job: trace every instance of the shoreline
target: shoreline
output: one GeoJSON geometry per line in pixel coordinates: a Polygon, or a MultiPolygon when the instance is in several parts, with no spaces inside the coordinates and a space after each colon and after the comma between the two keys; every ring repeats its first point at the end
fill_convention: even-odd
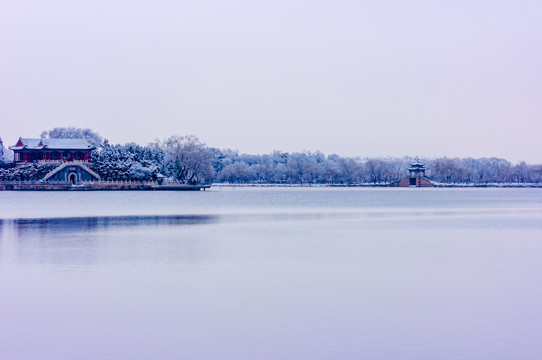
{"type": "MultiPolygon", "coordinates": [[[[212,188],[241,188],[245,187],[278,188],[352,188],[388,188],[397,187],[390,184],[313,184],[281,184],[263,183],[259,184],[249,183],[213,183],[212,188]]],[[[509,183],[505,184],[455,184],[433,183],[431,187],[417,187],[415,186],[401,187],[396,188],[542,188],[542,184],[513,184],[509,183]]]]}
{"type": "MultiPolygon", "coordinates": [[[[204,185],[170,184],[165,184],[161,185],[135,182],[87,182],[75,185],[70,183],[48,182],[17,181],[7,182],[0,182],[0,191],[204,191],[211,188],[219,189],[224,188],[391,188],[395,187],[400,188],[422,188],[417,186],[398,187],[391,184],[374,184],[370,183],[356,184],[284,184],[262,183],[216,183],[204,185]]],[[[425,188],[464,188],[462,189],[474,188],[542,188],[542,184],[513,184],[511,183],[499,184],[492,183],[488,184],[453,184],[435,183],[433,182],[431,187],[422,187],[425,188]]]]}
{"type": "Polygon", "coordinates": [[[198,185],[176,184],[157,184],[141,182],[86,182],[78,184],[73,184],[69,182],[26,182],[0,182],[0,191],[204,191],[210,188],[212,185],[198,185]]]}

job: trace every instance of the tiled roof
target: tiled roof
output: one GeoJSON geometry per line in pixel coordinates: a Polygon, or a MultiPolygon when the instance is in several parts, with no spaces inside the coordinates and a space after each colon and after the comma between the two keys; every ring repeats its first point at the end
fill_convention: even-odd
{"type": "Polygon", "coordinates": [[[83,139],[42,139],[42,144],[43,142],[44,147],[51,149],[86,149],[95,148],[89,144],[87,140],[83,139]]]}
{"type": "Polygon", "coordinates": [[[90,150],[95,148],[87,140],[83,139],[44,139],[24,138],[20,138],[16,145],[8,147],[12,150],[30,149],[37,150],[45,149],[60,150],[90,150]]]}
{"type": "Polygon", "coordinates": [[[424,170],[426,169],[424,162],[423,164],[418,158],[415,163],[411,163],[410,166],[409,170],[413,170],[417,169],[424,170]]]}
{"type": "Polygon", "coordinates": [[[28,147],[29,148],[35,148],[39,146],[41,139],[22,138],[21,139],[22,143],[28,147]]]}

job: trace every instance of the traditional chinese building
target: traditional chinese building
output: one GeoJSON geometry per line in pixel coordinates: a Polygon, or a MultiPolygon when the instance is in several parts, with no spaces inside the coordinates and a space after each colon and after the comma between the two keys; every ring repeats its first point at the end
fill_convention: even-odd
{"type": "Polygon", "coordinates": [[[67,162],[62,164],[46,175],[43,179],[43,181],[53,181],[68,182],[74,185],[77,185],[84,181],[100,181],[100,176],[94,172],[92,170],[82,163],[72,162],[67,162]]]}
{"type": "Polygon", "coordinates": [[[409,168],[408,167],[409,176],[404,178],[401,180],[392,184],[392,186],[403,187],[429,187],[433,186],[430,181],[426,177],[426,173],[425,173],[427,169],[425,165],[418,160],[416,162],[411,164],[409,168]]]}
{"type": "Polygon", "coordinates": [[[8,148],[14,151],[14,161],[19,164],[27,162],[51,162],[55,163],[72,162],[76,161],[78,162],[89,163],[91,160],[91,151],[96,148],[84,139],[42,139],[20,138],[14,146],[8,148]]]}

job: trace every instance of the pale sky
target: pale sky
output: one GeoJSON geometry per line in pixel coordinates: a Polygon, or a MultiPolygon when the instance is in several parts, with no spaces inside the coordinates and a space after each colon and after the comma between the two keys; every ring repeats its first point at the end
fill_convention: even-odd
{"type": "Polygon", "coordinates": [[[244,153],[260,154],[274,151],[315,151],[346,156],[399,156],[502,157],[514,162],[542,163],[542,0],[426,1],[411,0],[377,1],[239,1],[35,0],[0,0],[0,134],[6,146],[14,144],[19,137],[38,137],[41,131],[60,126],[89,127],[114,143],[136,142],[143,144],[172,135],[195,135],[212,147],[237,149],[244,153]]]}

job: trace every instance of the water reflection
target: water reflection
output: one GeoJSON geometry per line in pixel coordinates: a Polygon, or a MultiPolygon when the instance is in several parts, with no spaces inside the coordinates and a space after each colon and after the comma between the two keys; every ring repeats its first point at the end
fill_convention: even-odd
{"type": "Polygon", "coordinates": [[[10,222],[18,236],[23,238],[28,234],[39,234],[44,237],[60,233],[63,234],[100,231],[106,229],[117,229],[139,227],[175,227],[191,225],[206,225],[220,223],[286,222],[297,221],[349,220],[366,222],[377,227],[381,225],[406,227],[419,226],[423,222],[426,226],[441,227],[507,227],[538,228],[542,225],[539,220],[542,215],[542,209],[473,209],[444,210],[427,209],[423,210],[408,210],[336,211],[276,212],[234,213],[217,215],[209,214],[178,215],[124,216],[74,217],[0,220],[0,230],[10,222]]]}
{"type": "MultiPolygon", "coordinates": [[[[542,228],[539,209],[521,210],[442,210],[388,211],[334,212],[326,211],[254,213],[211,215],[132,216],[83,217],[0,220],[1,232],[9,245],[0,247],[0,257],[3,261],[10,260],[19,263],[33,263],[76,266],[88,266],[97,264],[129,262],[135,264],[161,263],[166,264],[199,264],[212,261],[222,246],[231,247],[248,237],[257,239],[272,231],[283,231],[280,236],[290,238],[296,233],[285,229],[312,229],[326,224],[332,229],[342,228],[357,229],[353,234],[356,238],[361,231],[375,230],[400,231],[402,236],[421,229],[447,230],[517,229],[522,230],[542,228]],[[6,252],[5,247],[13,250],[6,252]]],[[[273,239],[268,246],[275,247],[280,246],[280,239],[273,239]]],[[[327,236],[335,238],[335,230],[327,236]]],[[[321,235],[315,234],[315,239],[321,235]]]]}
{"type": "Polygon", "coordinates": [[[60,232],[65,233],[87,231],[95,231],[101,229],[113,227],[154,226],[174,226],[185,225],[208,224],[217,222],[218,217],[211,215],[177,215],[173,216],[124,216],[90,217],[56,218],[26,219],[14,219],[13,223],[19,234],[24,236],[24,232],[33,232],[38,231],[44,234],[60,232]]]}
{"type": "Polygon", "coordinates": [[[241,358],[296,359],[300,358],[451,359],[539,359],[542,328],[540,275],[542,271],[540,235],[542,212],[537,209],[387,209],[378,208],[356,211],[339,211],[318,207],[311,211],[284,206],[270,210],[236,209],[217,215],[82,217],[0,221],[3,238],[0,244],[0,281],[2,285],[0,335],[0,345],[6,358],[32,359],[43,358],[83,358],[236,359],[241,358]]]}
{"type": "Polygon", "coordinates": [[[160,261],[167,263],[197,262],[207,257],[205,241],[197,244],[197,235],[182,230],[193,225],[217,223],[218,217],[209,215],[192,215],[188,216],[127,216],[29,219],[3,220],[10,223],[5,232],[13,247],[13,262],[51,264],[57,268],[61,266],[85,266],[108,263],[120,263],[124,262],[145,263],[160,261]]]}

